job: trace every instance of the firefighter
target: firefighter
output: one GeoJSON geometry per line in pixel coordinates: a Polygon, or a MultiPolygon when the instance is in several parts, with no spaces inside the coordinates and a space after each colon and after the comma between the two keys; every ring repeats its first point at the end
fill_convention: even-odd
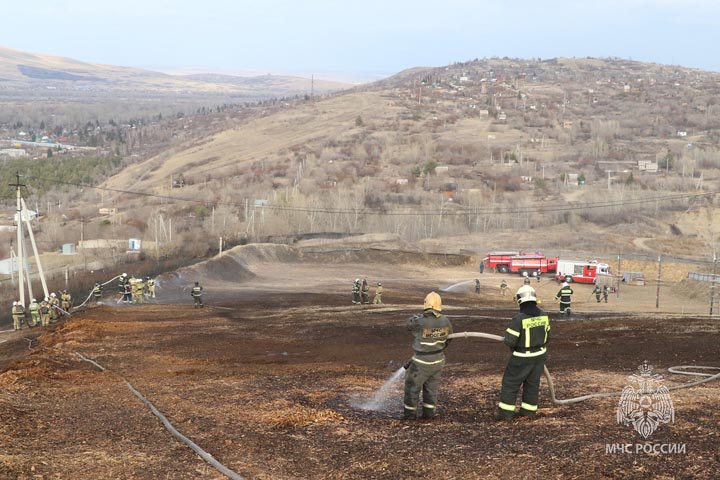
{"type": "Polygon", "coordinates": [[[18,330],[22,329],[22,325],[24,321],[25,313],[24,305],[19,301],[13,301],[12,312],[14,330],[18,330]]]}
{"type": "Polygon", "coordinates": [[[51,305],[49,301],[49,297],[44,297],[43,301],[40,304],[40,317],[42,326],[47,326],[49,325],[51,305]]]}
{"type": "Polygon", "coordinates": [[[34,297],[28,307],[31,317],[30,321],[28,322],[29,326],[33,327],[40,324],[40,305],[34,297]]]}
{"type": "Polygon", "coordinates": [[[360,282],[359,278],[356,278],[353,284],[352,289],[352,303],[355,304],[360,304],[360,282]]]}
{"type": "Polygon", "coordinates": [[[122,299],[123,303],[128,304],[132,303],[132,287],[129,282],[128,282],[124,284],[123,289],[124,287],[123,295],[122,299]]]}
{"type": "Polygon", "coordinates": [[[95,285],[92,291],[92,294],[95,302],[98,303],[101,301],[102,297],[102,287],[99,283],[95,283],[95,285]]]}
{"type": "Polygon", "coordinates": [[[152,277],[147,277],[147,282],[146,280],[147,288],[147,297],[150,299],[154,299],[156,298],[155,289],[155,281],[152,277]]]}
{"type": "Polygon", "coordinates": [[[602,293],[604,300],[605,303],[608,303],[608,298],[610,291],[610,289],[608,285],[604,285],[602,291],[602,293]]]}
{"type": "Polygon", "coordinates": [[[524,276],[523,283],[525,285],[530,285],[530,279],[527,272],[523,272],[523,278],[524,276]]]}
{"type": "Polygon", "coordinates": [[[363,279],[361,289],[362,304],[368,304],[370,303],[369,298],[369,285],[366,279],[363,279]]]}
{"type": "Polygon", "coordinates": [[[383,288],[381,282],[378,282],[377,285],[373,301],[373,304],[382,304],[382,298],[383,288]]]}
{"type": "Polygon", "coordinates": [[[478,294],[480,293],[480,283],[479,279],[475,279],[475,293],[478,294]]]}
{"type": "Polygon", "coordinates": [[[64,311],[65,312],[69,313],[71,308],[72,308],[72,296],[66,291],[68,290],[63,290],[61,293],[61,306],[64,311]]]}
{"type": "Polygon", "coordinates": [[[196,281],[191,291],[191,295],[194,300],[194,308],[202,308],[205,306],[202,302],[202,291],[203,289],[201,285],[196,281]]]}
{"type": "Polygon", "coordinates": [[[556,301],[559,301],[560,305],[560,312],[570,314],[571,312],[571,296],[574,292],[567,282],[564,282],[561,288],[558,292],[555,297],[556,301]]]}
{"type": "Polygon", "coordinates": [[[404,409],[403,420],[416,419],[421,390],[422,392],[422,418],[434,418],[436,405],[438,389],[442,371],[445,364],[444,350],[449,343],[448,337],[453,330],[449,319],[441,313],[442,309],[441,298],[436,292],[431,292],[425,297],[422,315],[416,315],[408,319],[407,326],[414,336],[413,345],[414,355],[406,365],[404,399],[404,409]]]}
{"type": "Polygon", "coordinates": [[[125,290],[125,285],[127,285],[129,281],[127,273],[122,273],[118,278],[118,287],[120,291],[121,294],[124,294],[125,290]]]}
{"type": "Polygon", "coordinates": [[[521,406],[518,415],[530,417],[535,416],[538,406],[539,386],[547,355],[546,347],[549,337],[550,325],[548,316],[537,306],[537,299],[535,290],[530,286],[522,286],[516,293],[515,298],[520,310],[518,314],[514,316],[505,332],[503,341],[512,351],[512,355],[506,367],[503,377],[496,419],[503,420],[514,418],[516,411],[516,398],[521,385],[523,389],[521,406]]]}
{"type": "Polygon", "coordinates": [[[506,291],[508,290],[508,286],[505,280],[502,280],[501,284],[500,285],[501,295],[504,296],[506,295],[506,291]]]}
{"type": "Polygon", "coordinates": [[[600,286],[596,284],[592,292],[595,295],[597,303],[599,303],[601,302],[601,298],[602,290],[600,286]]]}
{"type": "Polygon", "coordinates": [[[60,301],[54,292],[51,292],[49,302],[51,307],[50,312],[50,318],[51,322],[52,322],[58,319],[60,315],[58,308],[60,305],[60,301]]]}
{"type": "Polygon", "coordinates": [[[142,278],[138,278],[132,285],[132,295],[133,303],[142,304],[143,302],[144,283],[142,278]]]}

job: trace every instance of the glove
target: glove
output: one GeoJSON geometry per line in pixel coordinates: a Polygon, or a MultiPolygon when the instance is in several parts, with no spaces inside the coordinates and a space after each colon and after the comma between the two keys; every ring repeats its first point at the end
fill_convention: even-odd
{"type": "Polygon", "coordinates": [[[412,362],[412,359],[410,360],[402,367],[406,370],[409,368],[412,362]]]}

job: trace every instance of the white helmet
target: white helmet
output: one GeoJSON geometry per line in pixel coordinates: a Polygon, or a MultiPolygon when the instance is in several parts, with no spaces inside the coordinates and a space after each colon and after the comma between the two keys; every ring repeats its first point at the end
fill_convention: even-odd
{"type": "Polygon", "coordinates": [[[563,282],[562,287],[567,287],[570,285],[566,282],[563,282]]]}
{"type": "Polygon", "coordinates": [[[34,298],[33,297],[32,302],[36,302],[38,301],[34,298]]]}
{"type": "Polygon", "coordinates": [[[44,301],[49,301],[49,298],[48,297],[44,297],[44,301]]]}
{"type": "Polygon", "coordinates": [[[51,297],[55,297],[57,295],[53,292],[51,293],[50,294],[51,297]]]}
{"type": "Polygon", "coordinates": [[[13,306],[15,306],[19,303],[17,301],[13,301],[13,306]]]}
{"type": "Polygon", "coordinates": [[[531,286],[527,285],[522,285],[524,286],[520,287],[516,293],[515,297],[518,304],[519,305],[529,301],[537,302],[536,292],[531,286]]]}

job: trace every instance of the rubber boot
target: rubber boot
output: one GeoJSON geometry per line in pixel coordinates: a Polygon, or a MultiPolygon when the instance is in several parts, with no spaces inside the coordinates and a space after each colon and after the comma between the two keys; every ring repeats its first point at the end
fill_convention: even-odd
{"type": "Polygon", "coordinates": [[[507,411],[502,409],[498,408],[494,416],[495,420],[500,421],[511,420],[514,416],[514,412],[507,411]]]}
{"type": "Polygon", "coordinates": [[[435,410],[436,409],[432,408],[423,407],[422,412],[422,418],[426,419],[430,419],[434,418],[435,414],[435,410]]]}
{"type": "Polygon", "coordinates": [[[404,408],[403,415],[403,420],[414,420],[417,418],[417,414],[416,410],[412,410],[407,408],[404,408]]]}

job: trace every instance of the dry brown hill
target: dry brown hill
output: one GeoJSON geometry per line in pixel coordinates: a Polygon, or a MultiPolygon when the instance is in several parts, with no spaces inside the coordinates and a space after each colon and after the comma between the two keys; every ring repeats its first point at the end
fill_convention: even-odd
{"type": "MultiPolygon", "coordinates": [[[[34,88],[75,91],[80,90],[103,91],[142,91],[175,92],[183,94],[221,93],[280,97],[290,95],[309,93],[311,88],[309,79],[297,77],[277,75],[269,75],[257,77],[246,77],[201,75],[179,76],[135,68],[87,63],[69,58],[23,52],[0,46],[0,82],[6,92],[23,91],[34,88]]],[[[349,85],[338,82],[315,80],[314,85],[315,92],[325,92],[345,88],[349,85]]]]}

